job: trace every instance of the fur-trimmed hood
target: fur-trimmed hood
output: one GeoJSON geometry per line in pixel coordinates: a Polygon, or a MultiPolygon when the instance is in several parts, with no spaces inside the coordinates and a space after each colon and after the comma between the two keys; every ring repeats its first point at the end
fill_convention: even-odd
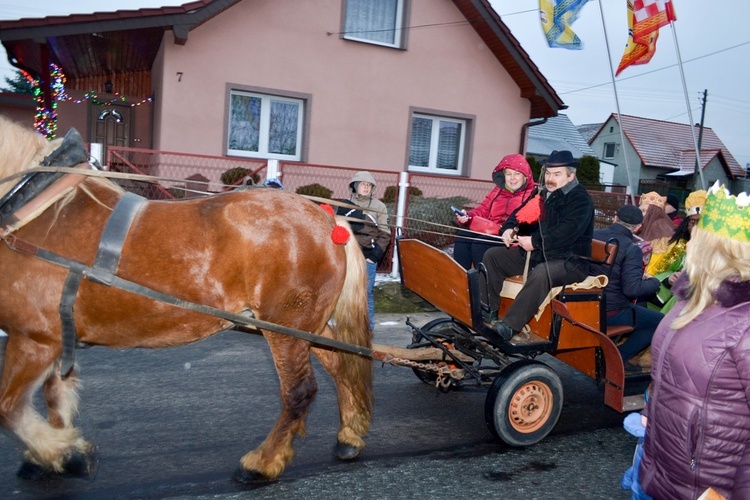
{"type": "MultiPolygon", "coordinates": [[[[750,302],[750,281],[740,281],[738,275],[724,280],[713,294],[715,300],[721,306],[727,308],[743,303],[750,302]]],[[[686,299],[688,296],[688,282],[686,274],[684,272],[672,287],[673,292],[679,299],[686,299]]]]}

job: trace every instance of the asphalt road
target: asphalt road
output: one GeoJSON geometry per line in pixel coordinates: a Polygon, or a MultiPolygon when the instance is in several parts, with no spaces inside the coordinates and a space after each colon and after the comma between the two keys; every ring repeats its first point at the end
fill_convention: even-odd
{"type": "MultiPolygon", "coordinates": [[[[80,414],[75,422],[87,438],[98,446],[100,462],[97,475],[92,481],[66,477],[29,482],[15,477],[22,458],[18,445],[6,434],[0,436],[0,498],[414,498],[482,496],[511,499],[582,498],[630,498],[619,486],[620,477],[631,461],[636,440],[622,429],[622,415],[604,406],[603,393],[592,380],[547,356],[539,358],[554,367],[564,381],[565,403],[558,425],[543,442],[525,449],[511,448],[497,441],[484,424],[485,389],[470,389],[444,394],[419,381],[409,368],[377,365],[374,371],[375,408],[372,428],[361,456],[352,462],[340,462],[331,455],[339,422],[333,382],[315,361],[319,391],[307,421],[308,437],[295,441],[296,456],[279,481],[244,487],[230,479],[242,455],[258,445],[272,426],[279,411],[278,382],[270,354],[263,337],[228,331],[193,345],[159,350],[116,350],[99,348],[77,351],[82,382],[80,414]]],[[[411,336],[404,314],[378,314],[374,342],[405,347],[411,336]]],[[[407,315],[420,326],[436,314],[418,313],[407,315]]]]}

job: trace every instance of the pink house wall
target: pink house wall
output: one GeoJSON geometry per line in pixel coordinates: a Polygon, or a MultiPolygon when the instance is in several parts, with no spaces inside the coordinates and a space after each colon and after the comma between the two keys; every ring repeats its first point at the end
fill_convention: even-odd
{"type": "Polygon", "coordinates": [[[235,85],[281,90],[310,96],[309,119],[309,148],[303,158],[304,162],[370,169],[401,171],[407,168],[410,113],[415,108],[465,115],[476,120],[468,170],[471,176],[486,179],[501,157],[517,151],[521,128],[529,119],[530,102],[519,97],[519,88],[450,0],[411,0],[409,26],[419,27],[409,31],[405,51],[345,40],[337,34],[341,29],[342,0],[254,0],[239,3],[190,32],[186,46],[174,45],[172,33],[168,31],[153,69],[154,85],[154,149],[225,156],[228,89],[235,85]]]}

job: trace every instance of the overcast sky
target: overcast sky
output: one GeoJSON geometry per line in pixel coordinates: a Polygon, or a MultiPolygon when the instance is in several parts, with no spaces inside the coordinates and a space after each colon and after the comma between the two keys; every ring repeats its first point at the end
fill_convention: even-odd
{"type": "MultiPolygon", "coordinates": [[[[746,28],[750,15],[750,0],[673,0],[677,17],[674,31],[669,26],[661,29],[655,56],[648,64],[626,68],[615,81],[621,113],[681,123],[690,123],[675,47],[679,47],[693,122],[700,122],[703,90],[708,90],[704,124],[712,128],[742,166],[750,163],[750,96],[747,91],[750,68],[750,32],[746,28]]],[[[605,38],[605,26],[612,66],[617,67],[627,38],[626,0],[591,0],[581,9],[580,17],[572,26],[583,42],[583,49],[576,51],[548,47],[539,23],[538,0],[490,0],[491,4],[568,107],[565,111],[574,124],[600,123],[617,110],[605,38]],[[604,25],[600,11],[600,2],[604,10],[604,25]]],[[[0,0],[0,19],[13,19],[174,5],[188,3],[182,0],[0,0]]],[[[0,46],[0,76],[11,74],[13,70],[0,46]]]]}

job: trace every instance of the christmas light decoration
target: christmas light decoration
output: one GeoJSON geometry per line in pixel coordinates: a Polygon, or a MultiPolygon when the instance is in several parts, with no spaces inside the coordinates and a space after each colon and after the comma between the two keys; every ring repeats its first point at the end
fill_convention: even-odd
{"type": "Polygon", "coordinates": [[[50,140],[56,138],[57,126],[57,102],[66,101],[76,104],[82,104],[89,101],[97,105],[109,106],[114,104],[134,107],[154,101],[150,96],[138,102],[127,103],[127,96],[116,93],[114,98],[108,100],[99,98],[94,90],[85,93],[83,99],[76,99],[69,96],[65,89],[66,78],[61,68],[54,63],[50,63],[50,77],[51,103],[49,109],[45,105],[44,92],[41,79],[36,79],[26,72],[20,71],[33,85],[33,93],[37,106],[35,117],[35,129],[50,140]]]}

